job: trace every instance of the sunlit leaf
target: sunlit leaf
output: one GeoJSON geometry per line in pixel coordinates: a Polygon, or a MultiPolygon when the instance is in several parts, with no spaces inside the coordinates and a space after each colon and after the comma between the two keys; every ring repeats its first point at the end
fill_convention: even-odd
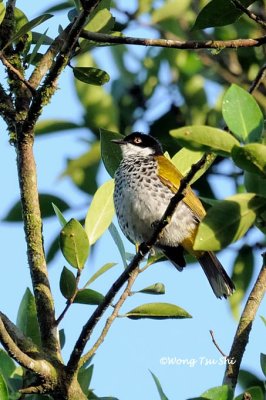
{"type": "Polygon", "coordinates": [[[91,13],[89,21],[85,27],[85,31],[86,30],[94,32],[101,32],[105,33],[109,32],[113,29],[115,21],[114,17],[112,15],[109,10],[110,10],[110,0],[102,0],[92,13],[91,13]]]}
{"type": "Polygon", "coordinates": [[[168,399],[163,390],[160,382],[156,375],[150,371],[151,374],[156,385],[158,392],[159,395],[161,400],[168,400],[168,399]]]}
{"type": "Polygon", "coordinates": [[[35,134],[38,135],[43,135],[47,134],[60,132],[64,132],[67,130],[72,130],[80,128],[80,125],[77,124],[73,122],[65,120],[60,120],[56,119],[52,120],[48,119],[50,120],[42,120],[37,123],[35,129],[35,134]]]}
{"type": "Polygon", "coordinates": [[[18,311],[16,324],[19,329],[23,332],[25,336],[30,337],[35,344],[39,346],[41,345],[40,333],[37,318],[37,313],[36,308],[35,299],[29,288],[27,288],[21,301],[18,311]]]}
{"type": "Polygon", "coordinates": [[[56,215],[62,227],[63,227],[67,224],[67,220],[64,217],[62,213],[57,206],[53,203],[52,204],[53,208],[56,215]]]}
{"type": "Polygon", "coordinates": [[[142,293],[156,295],[160,295],[165,294],[165,285],[162,283],[158,282],[158,283],[153,284],[149,286],[137,291],[137,293],[142,293]]]}
{"type": "MultiPolygon", "coordinates": [[[[203,151],[193,151],[186,148],[183,148],[175,154],[171,161],[181,173],[184,177],[190,170],[192,165],[199,161],[202,157],[203,157],[204,153],[203,151]]],[[[191,182],[191,184],[193,183],[201,177],[211,165],[214,160],[215,160],[216,156],[214,154],[210,154],[207,156],[207,160],[204,165],[195,175],[191,182]]]]}
{"type": "Polygon", "coordinates": [[[254,97],[245,90],[233,83],[230,88],[226,92],[223,99],[222,111],[224,119],[230,130],[240,141],[246,142],[257,142],[261,140],[264,124],[264,120],[263,115],[254,97]]]}
{"type": "Polygon", "coordinates": [[[7,385],[3,376],[0,373],[0,396],[1,400],[9,400],[9,397],[7,385]]]}
{"type": "Polygon", "coordinates": [[[85,287],[89,286],[92,282],[93,282],[99,277],[106,272],[112,268],[116,265],[118,265],[115,263],[107,263],[104,265],[94,274],[92,276],[87,282],[84,286],[85,287]]]}
{"type": "Polygon", "coordinates": [[[60,279],[60,290],[63,296],[68,300],[72,298],[76,291],[77,286],[76,279],[73,273],[65,267],[64,267],[61,274],[60,279]]]}
{"type": "Polygon", "coordinates": [[[260,316],[261,319],[265,325],[266,327],[266,318],[264,316],[260,316]]]}
{"type": "Polygon", "coordinates": [[[203,398],[205,398],[209,400],[233,400],[233,391],[228,385],[224,385],[222,386],[214,387],[204,392],[201,396],[203,398]]]}
{"type": "Polygon", "coordinates": [[[238,146],[239,142],[230,134],[220,129],[214,128],[207,126],[199,126],[195,125],[193,126],[188,126],[174,130],[170,131],[170,133],[177,141],[180,145],[185,147],[191,150],[198,151],[209,151],[226,157],[230,156],[233,146],[238,146]]]}
{"type": "Polygon", "coordinates": [[[233,160],[238,167],[247,171],[258,174],[266,179],[266,146],[262,144],[256,143],[251,143],[241,147],[237,146],[233,147],[232,152],[232,156],[233,160]]]}
{"type": "Polygon", "coordinates": [[[6,9],[4,3],[2,2],[0,2],[0,24],[1,24],[5,16],[6,9]]]}
{"type": "Polygon", "coordinates": [[[113,195],[114,185],[114,180],[110,180],[106,182],[98,189],[93,198],[85,219],[85,230],[87,234],[89,239],[90,245],[94,244],[99,238],[108,228],[113,219],[114,213],[113,195]]]}
{"type": "Polygon", "coordinates": [[[219,250],[241,238],[254,223],[257,217],[262,211],[266,209],[266,202],[264,198],[261,198],[252,193],[242,193],[230,197],[223,201],[219,201],[212,207],[208,211],[202,222],[200,223],[194,245],[194,250],[219,250]]]}
{"type": "Polygon", "coordinates": [[[84,304],[91,305],[97,305],[101,303],[103,301],[104,297],[102,294],[94,290],[90,289],[82,289],[78,291],[76,297],[75,295],[74,303],[84,304]]]}
{"type": "Polygon", "coordinates": [[[144,318],[161,320],[159,319],[174,319],[191,318],[191,315],[183,309],[173,304],[167,303],[148,303],[137,307],[126,313],[125,316],[131,319],[142,319],[144,318]]]}
{"type": "Polygon", "coordinates": [[[71,219],[63,228],[60,233],[60,247],[63,254],[65,258],[74,268],[83,269],[89,254],[89,250],[90,246],[88,238],[86,232],[80,223],[76,219],[71,219]]]}

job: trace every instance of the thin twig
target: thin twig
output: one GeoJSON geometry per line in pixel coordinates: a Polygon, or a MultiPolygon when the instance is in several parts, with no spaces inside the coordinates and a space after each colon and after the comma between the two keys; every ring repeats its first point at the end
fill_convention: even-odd
{"type": "Polygon", "coordinates": [[[258,38],[250,39],[220,40],[194,41],[184,41],[165,39],[160,39],[138,38],[126,36],[113,36],[108,34],[92,32],[83,30],[80,36],[86,39],[98,43],[119,44],[134,45],[145,46],[162,47],[180,49],[222,49],[229,48],[252,47],[260,46],[266,43],[266,35],[258,38]]]}
{"type": "Polygon", "coordinates": [[[209,331],[212,339],[212,341],[214,345],[220,353],[221,355],[227,359],[227,355],[223,352],[217,343],[214,336],[214,332],[211,330],[209,331]]]}
{"type": "Polygon", "coordinates": [[[70,374],[74,374],[78,368],[80,359],[86,345],[91,336],[92,333],[99,320],[110,304],[117,293],[130,277],[133,272],[138,268],[139,264],[148,253],[154,245],[162,231],[168,224],[178,204],[185,196],[185,190],[194,176],[204,165],[208,154],[205,154],[196,164],[193,164],[188,174],[181,180],[179,189],[172,198],[162,218],[158,224],[150,240],[148,242],[140,244],[138,251],[128,266],[113,284],[105,296],[104,300],[100,303],[84,326],[80,335],[70,356],[67,367],[70,374]]]}
{"type": "Polygon", "coordinates": [[[233,342],[228,359],[235,361],[232,363],[227,363],[224,378],[223,383],[229,385],[234,389],[237,383],[238,376],[241,363],[245,350],[247,344],[249,340],[249,336],[257,311],[266,291],[266,252],[263,255],[263,265],[261,269],[257,279],[252,289],[247,301],[239,322],[233,342]]]}
{"type": "Polygon", "coordinates": [[[236,8],[240,10],[244,13],[252,20],[259,24],[265,28],[266,26],[266,22],[257,15],[255,14],[245,7],[243,5],[239,0],[231,0],[231,1],[235,6],[236,8]]]}
{"type": "Polygon", "coordinates": [[[264,64],[258,72],[257,76],[256,77],[252,83],[252,84],[248,90],[250,94],[253,94],[262,82],[266,77],[266,64],[264,64]]]}
{"type": "Polygon", "coordinates": [[[127,298],[130,294],[131,293],[131,289],[140,271],[137,267],[130,275],[129,279],[128,279],[126,288],[125,289],[119,299],[117,303],[115,304],[114,309],[112,313],[107,319],[104,327],[99,337],[95,343],[89,351],[82,357],[80,361],[79,366],[80,367],[86,363],[86,361],[92,357],[95,353],[104,340],[112,324],[118,315],[119,311],[127,298]]]}
{"type": "Polygon", "coordinates": [[[80,278],[81,272],[78,268],[76,278],[76,288],[75,292],[71,298],[67,300],[66,306],[65,307],[62,312],[59,316],[56,321],[56,326],[58,326],[64,317],[66,313],[70,307],[73,303],[78,292],[78,285],[80,278]]]}

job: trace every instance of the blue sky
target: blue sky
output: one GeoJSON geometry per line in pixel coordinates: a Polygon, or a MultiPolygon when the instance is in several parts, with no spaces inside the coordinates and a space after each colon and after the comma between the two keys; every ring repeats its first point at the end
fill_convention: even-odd
{"type": "MultiPolygon", "coordinates": [[[[133,289],[137,290],[156,282],[163,282],[166,287],[166,295],[160,298],[139,294],[129,298],[123,308],[122,313],[142,303],[157,301],[174,303],[186,309],[194,318],[186,320],[152,321],[134,321],[121,318],[116,320],[107,337],[94,358],[95,365],[92,385],[97,395],[113,395],[122,400],[132,400],[137,398],[154,399],[159,398],[149,370],[155,373],[160,380],[166,394],[170,400],[196,397],[208,388],[220,385],[223,377],[224,365],[220,365],[220,355],[210,339],[209,329],[213,330],[217,341],[224,352],[228,353],[235,333],[236,323],[231,316],[227,302],[215,298],[199,265],[190,266],[181,274],[168,263],[159,263],[140,275],[133,289]],[[167,365],[172,362],[185,365],[167,365]],[[217,365],[206,365],[206,361],[217,365]]],[[[88,137],[88,131],[76,131],[39,138],[34,146],[38,172],[38,182],[40,191],[59,195],[65,199],[84,217],[90,199],[74,189],[68,178],[57,180],[64,167],[68,157],[74,158],[86,150],[80,138],[88,137]]],[[[9,224],[0,222],[0,238],[2,258],[2,278],[0,282],[0,298],[1,310],[15,322],[17,309],[26,287],[31,287],[29,272],[27,265],[23,228],[21,224],[9,224]]],[[[0,156],[1,186],[5,188],[1,195],[1,204],[0,217],[4,216],[11,206],[17,199],[19,194],[15,163],[15,150],[9,145],[4,125],[0,120],[1,133],[0,138],[1,158],[0,156]]],[[[95,252],[89,260],[82,279],[85,283],[91,275],[106,262],[118,262],[117,266],[91,287],[104,293],[106,292],[123,267],[118,253],[108,231],[97,245],[95,252]]],[[[50,118],[67,119],[78,122],[82,112],[73,89],[72,73],[67,69],[61,76],[58,90],[51,103],[44,111],[42,119],[50,118]]],[[[265,352],[265,327],[259,317],[256,317],[242,366],[247,369],[257,372],[262,377],[259,367],[259,352],[265,352]]],[[[64,350],[64,356],[66,360],[82,326],[92,311],[94,307],[73,305],[62,324],[66,332],[67,345],[64,350]]],[[[64,260],[58,255],[49,270],[58,315],[64,306],[64,300],[59,291],[58,283],[64,260]]],[[[58,221],[54,218],[44,221],[45,248],[59,229],[58,221]]],[[[234,193],[226,178],[220,178],[215,187],[222,198],[234,193]]],[[[38,15],[42,8],[38,4],[33,11],[31,0],[18,1],[18,5],[32,18],[38,15]]],[[[232,248],[220,253],[219,258],[229,273],[234,255],[232,248]]],[[[102,166],[99,176],[99,184],[110,178],[102,166]]],[[[48,21],[46,26],[65,22],[57,17],[48,21]]],[[[97,337],[103,324],[100,323],[93,336],[91,345],[97,337]]],[[[256,273],[260,267],[261,259],[259,253],[256,262],[256,273]]],[[[108,59],[104,66],[112,77],[112,66],[108,66],[108,59]]],[[[125,240],[126,249],[133,252],[133,246],[125,240]]],[[[259,313],[265,315],[265,299],[259,313]]],[[[48,34],[52,35],[55,29],[50,28],[48,34]]],[[[139,126],[148,127],[140,121],[139,126]]],[[[72,214],[65,214],[70,218],[72,214]]],[[[103,56],[105,50],[101,49],[103,56]]]]}

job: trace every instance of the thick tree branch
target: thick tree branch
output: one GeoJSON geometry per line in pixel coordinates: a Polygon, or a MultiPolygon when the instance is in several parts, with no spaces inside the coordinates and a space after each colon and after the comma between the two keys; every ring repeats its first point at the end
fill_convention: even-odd
{"type": "Polygon", "coordinates": [[[107,318],[105,325],[98,339],[92,347],[80,360],[79,367],[81,367],[89,359],[93,356],[99,347],[103,342],[112,324],[118,315],[119,312],[122,306],[129,295],[130,295],[131,289],[140,271],[137,267],[130,275],[130,276],[127,282],[127,285],[115,306],[113,311],[111,315],[107,318]]]}
{"type": "Polygon", "coordinates": [[[232,346],[228,358],[229,359],[235,362],[231,363],[227,363],[223,383],[229,385],[234,389],[237,383],[238,376],[241,363],[249,337],[253,322],[260,304],[264,296],[266,289],[266,252],[263,255],[263,265],[259,274],[256,282],[249,296],[242,314],[238,325],[232,346]]]}
{"type": "Polygon", "coordinates": [[[26,137],[19,135],[17,141],[16,147],[17,153],[17,163],[18,173],[21,195],[21,200],[25,234],[26,238],[28,259],[33,286],[41,335],[42,344],[45,351],[49,351],[54,357],[60,359],[60,348],[57,335],[55,320],[55,313],[52,295],[48,278],[48,274],[43,247],[42,226],[42,222],[39,204],[39,200],[37,184],[36,167],[33,152],[33,141],[31,137],[26,137]]]}
{"type": "Polygon", "coordinates": [[[110,304],[118,292],[130,277],[133,272],[138,268],[139,264],[151,249],[157,240],[162,231],[170,221],[171,218],[178,204],[185,197],[185,190],[196,173],[198,171],[202,168],[205,163],[207,157],[206,153],[196,164],[192,165],[191,169],[187,175],[181,180],[179,188],[177,192],[172,198],[161,220],[157,225],[151,238],[147,243],[143,243],[139,246],[139,250],[134,257],[128,266],[114,283],[105,296],[104,300],[102,302],[95,310],[87,322],[84,326],[72,352],[67,366],[70,373],[75,374],[78,369],[81,356],[87,343],[90,338],[93,331],[99,320],[110,304]]]}
{"type": "Polygon", "coordinates": [[[44,360],[35,360],[24,353],[20,349],[11,337],[5,327],[5,324],[0,316],[0,340],[3,346],[13,359],[14,359],[22,366],[33,372],[34,372],[43,377],[50,380],[53,375],[56,376],[56,372],[51,364],[44,360]]]}
{"type": "Polygon", "coordinates": [[[248,47],[256,47],[261,46],[266,43],[266,35],[259,38],[249,39],[221,40],[193,41],[183,41],[164,39],[159,39],[137,38],[125,36],[114,36],[107,34],[92,32],[83,30],[80,36],[85,39],[90,40],[97,43],[116,44],[136,45],[143,46],[164,47],[168,48],[183,49],[218,49],[248,47]]]}
{"type": "Polygon", "coordinates": [[[242,3],[238,0],[231,0],[231,1],[235,6],[236,8],[240,10],[244,13],[252,20],[259,24],[265,28],[266,26],[266,22],[257,15],[250,11],[248,8],[244,7],[242,3]]]}

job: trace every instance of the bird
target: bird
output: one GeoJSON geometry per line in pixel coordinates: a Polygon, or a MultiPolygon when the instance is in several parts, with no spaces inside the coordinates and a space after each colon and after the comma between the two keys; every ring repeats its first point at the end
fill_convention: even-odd
{"type": "MultiPolygon", "coordinates": [[[[137,245],[147,242],[151,238],[155,227],[161,219],[171,199],[179,188],[182,174],[164,154],[162,146],[159,141],[150,135],[139,132],[134,132],[120,139],[115,139],[111,141],[121,147],[122,158],[114,176],[115,185],[114,192],[114,204],[119,226],[128,240],[137,245]]],[[[184,252],[191,254],[198,260],[208,280],[213,291],[217,298],[226,298],[234,292],[235,286],[215,254],[210,251],[195,251],[193,247],[199,224],[206,212],[200,200],[188,185],[183,200],[178,205],[170,221],[160,234],[154,246],[160,252],[181,272],[186,264],[184,252]]]]}

